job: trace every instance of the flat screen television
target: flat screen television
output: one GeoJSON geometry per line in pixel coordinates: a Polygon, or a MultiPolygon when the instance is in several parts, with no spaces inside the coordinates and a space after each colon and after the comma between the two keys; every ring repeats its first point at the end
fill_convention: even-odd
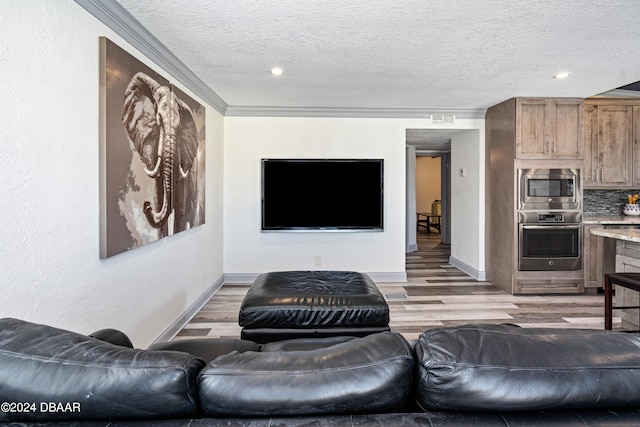
{"type": "Polygon", "coordinates": [[[383,231],[383,203],[384,159],[262,159],[262,231],[383,231]]]}

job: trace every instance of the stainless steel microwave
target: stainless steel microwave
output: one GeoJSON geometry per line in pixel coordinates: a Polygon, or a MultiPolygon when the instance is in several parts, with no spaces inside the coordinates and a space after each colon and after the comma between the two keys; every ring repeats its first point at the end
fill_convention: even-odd
{"type": "Polygon", "coordinates": [[[582,210],[582,196],[580,184],[580,173],[578,169],[518,169],[519,195],[519,210],[526,210],[557,209],[568,210],[582,210]]]}

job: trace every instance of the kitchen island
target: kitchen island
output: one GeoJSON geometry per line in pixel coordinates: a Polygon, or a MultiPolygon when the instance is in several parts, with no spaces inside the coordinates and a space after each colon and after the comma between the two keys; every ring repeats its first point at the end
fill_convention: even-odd
{"type": "Polygon", "coordinates": [[[583,224],[596,225],[633,225],[640,226],[640,216],[611,215],[583,215],[582,220],[583,224]]]}
{"type": "Polygon", "coordinates": [[[585,293],[594,294],[599,290],[603,288],[603,279],[605,271],[610,272],[614,272],[615,262],[615,240],[591,234],[591,230],[599,228],[614,229],[640,229],[640,217],[636,216],[614,215],[583,215],[582,221],[583,227],[583,231],[582,235],[583,241],[583,246],[584,287],[585,293]]]}
{"type": "Polygon", "coordinates": [[[640,228],[617,229],[605,228],[594,228],[590,230],[592,235],[615,239],[619,241],[626,242],[634,242],[640,244],[640,228]]]}
{"type": "MultiPolygon", "coordinates": [[[[613,260],[613,264],[609,261],[605,262],[605,269],[604,274],[616,272],[619,273],[640,273],[640,229],[636,228],[619,229],[603,228],[592,228],[590,231],[591,235],[601,237],[614,244],[610,245],[605,245],[605,249],[603,255],[606,260],[613,260]]],[[[640,306],[638,292],[624,288],[625,287],[615,286],[615,306],[640,306]]],[[[622,325],[624,329],[631,330],[639,330],[639,317],[638,310],[620,310],[617,314],[622,320],[622,325]]]]}

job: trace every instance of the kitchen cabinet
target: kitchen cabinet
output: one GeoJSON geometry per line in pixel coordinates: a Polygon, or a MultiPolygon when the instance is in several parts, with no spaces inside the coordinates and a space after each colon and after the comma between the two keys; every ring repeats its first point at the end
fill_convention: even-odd
{"type": "Polygon", "coordinates": [[[584,279],[584,285],[585,289],[592,288],[603,288],[604,268],[604,238],[599,236],[592,235],[590,232],[592,228],[601,228],[601,225],[585,225],[583,227],[583,257],[584,279]]]}
{"type": "MultiPolygon", "coordinates": [[[[640,244],[635,242],[616,240],[615,272],[624,273],[640,273],[640,244]]],[[[632,289],[628,289],[621,286],[615,286],[615,306],[621,307],[636,307],[640,306],[640,294],[632,289]]],[[[622,320],[622,327],[628,330],[638,330],[640,321],[638,309],[623,310],[614,311],[614,315],[617,314],[622,320]]]]}
{"type": "MultiPolygon", "coordinates": [[[[638,234],[636,230],[631,231],[621,230],[600,229],[593,230],[595,237],[600,237],[606,242],[611,242],[613,245],[607,247],[604,253],[614,260],[613,264],[609,265],[605,273],[615,272],[618,273],[640,273],[640,243],[637,238],[638,234]]],[[[623,286],[614,286],[615,296],[614,308],[618,306],[618,310],[614,310],[614,317],[620,317],[622,320],[622,328],[629,330],[637,330],[639,325],[639,320],[637,308],[640,304],[638,292],[627,288],[623,286]]]]}
{"type": "Polygon", "coordinates": [[[632,169],[633,177],[633,188],[640,188],[640,106],[633,106],[633,117],[632,144],[633,158],[632,169]]]}
{"type": "Polygon", "coordinates": [[[516,98],[516,158],[523,159],[582,159],[584,142],[583,121],[584,107],[582,99],[564,98],[551,99],[547,98],[516,98]]]}
{"type": "MultiPolygon", "coordinates": [[[[614,261],[613,265],[609,265],[606,273],[614,272],[619,273],[640,273],[640,243],[637,230],[619,230],[597,229],[592,231],[599,237],[603,238],[605,242],[610,241],[614,245],[606,247],[605,254],[613,257],[614,261]]],[[[622,327],[627,330],[638,330],[639,323],[639,319],[637,307],[640,305],[639,294],[638,292],[623,286],[614,286],[615,294],[615,299],[614,308],[619,307],[614,312],[614,316],[622,318],[622,327]]]]}
{"type": "Polygon", "coordinates": [[[582,294],[584,291],[582,278],[577,277],[572,279],[545,278],[533,279],[517,279],[515,285],[515,294],[521,295],[532,294],[582,294]]]}
{"type": "MultiPolygon", "coordinates": [[[[640,156],[640,152],[633,154],[633,117],[634,107],[630,105],[609,105],[585,104],[584,120],[585,144],[583,183],[585,188],[599,188],[603,187],[616,188],[628,188],[633,186],[633,179],[634,156],[640,156]]],[[[640,167],[640,162],[636,162],[637,166],[640,167]]],[[[640,173],[637,177],[640,181],[640,173]]]]}
{"type": "Polygon", "coordinates": [[[616,229],[639,229],[640,225],[636,224],[583,224],[583,253],[584,285],[585,289],[590,289],[602,288],[604,285],[604,274],[614,272],[615,270],[615,240],[605,238],[591,234],[591,230],[595,228],[616,229]]]}

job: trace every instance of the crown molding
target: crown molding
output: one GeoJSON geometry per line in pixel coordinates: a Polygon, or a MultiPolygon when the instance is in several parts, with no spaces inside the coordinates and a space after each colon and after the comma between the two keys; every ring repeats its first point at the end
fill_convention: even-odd
{"type": "Polygon", "coordinates": [[[150,59],[217,111],[224,116],[241,117],[325,117],[348,118],[428,118],[432,115],[453,114],[459,119],[484,119],[487,109],[445,108],[362,108],[340,107],[287,107],[265,106],[230,106],[179,59],[136,19],[116,1],[104,0],[73,0],[80,6],[150,59]]]}
{"type": "Polygon", "coordinates": [[[229,105],[224,115],[234,117],[326,117],[349,118],[428,118],[432,115],[451,114],[455,114],[457,119],[485,119],[486,109],[444,108],[352,108],[344,107],[340,108],[336,107],[265,107],[243,106],[235,106],[229,105]]]}
{"type": "Polygon", "coordinates": [[[228,104],[221,98],[167,48],[137,20],[116,1],[100,0],[73,0],[87,11],[167,72],[178,81],[223,115],[227,111],[228,104]]]}

